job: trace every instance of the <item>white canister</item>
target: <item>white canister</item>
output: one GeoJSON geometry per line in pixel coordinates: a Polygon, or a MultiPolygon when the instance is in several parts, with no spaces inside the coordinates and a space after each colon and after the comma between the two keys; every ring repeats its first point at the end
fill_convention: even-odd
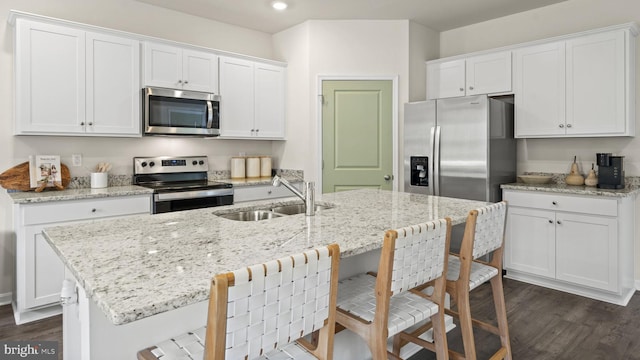
{"type": "Polygon", "coordinates": [[[245,157],[232,157],[231,160],[231,178],[234,179],[245,178],[245,157]]]}
{"type": "Polygon", "coordinates": [[[271,157],[269,156],[261,156],[260,159],[260,176],[263,177],[271,177],[272,165],[271,157]]]}
{"type": "Polygon", "coordinates": [[[260,158],[258,157],[247,157],[246,162],[246,177],[249,178],[256,178],[260,177],[260,158]]]}
{"type": "Polygon", "coordinates": [[[106,188],[108,185],[108,173],[106,172],[94,172],[90,173],[90,180],[91,188],[106,188]]]}

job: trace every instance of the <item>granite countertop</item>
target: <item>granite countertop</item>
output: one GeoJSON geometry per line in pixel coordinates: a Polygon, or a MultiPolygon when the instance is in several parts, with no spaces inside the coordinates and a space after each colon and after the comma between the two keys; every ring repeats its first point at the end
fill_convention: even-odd
{"type": "Polygon", "coordinates": [[[97,189],[87,188],[71,189],[67,189],[59,191],[53,190],[48,190],[38,193],[32,191],[28,192],[9,192],[7,193],[15,204],[39,203],[44,202],[74,200],[98,198],[122,196],[129,196],[150,194],[154,191],[148,188],[131,185],[126,186],[116,186],[97,189]]]}
{"type": "Polygon", "coordinates": [[[143,214],[118,219],[46,228],[44,236],[90,297],[114,325],[123,324],[208,299],[210,278],[217,273],[225,272],[336,242],[340,245],[343,258],[381,248],[384,230],[401,227],[447,216],[451,217],[454,224],[464,223],[469,210],[483,206],[486,202],[377,190],[357,190],[322,195],[316,203],[334,206],[311,217],[300,214],[253,222],[238,222],[213,215],[240,210],[264,208],[270,205],[301,203],[297,198],[257,201],[234,205],[153,215],[143,214]]]}
{"type": "Polygon", "coordinates": [[[638,193],[640,189],[640,187],[633,185],[629,185],[623,189],[616,190],[614,189],[601,189],[596,187],[580,186],[568,185],[564,183],[560,184],[555,183],[543,184],[510,183],[501,185],[501,189],[532,191],[549,192],[570,194],[579,195],[586,195],[610,197],[623,197],[632,196],[638,193]]]}
{"type": "MultiPolygon", "coordinates": [[[[266,185],[271,185],[273,177],[262,177],[258,178],[243,178],[233,179],[235,178],[215,180],[216,181],[230,183],[235,187],[255,186],[266,185]]],[[[290,176],[282,176],[287,180],[292,183],[299,182],[303,182],[303,180],[299,178],[290,176]]]]}

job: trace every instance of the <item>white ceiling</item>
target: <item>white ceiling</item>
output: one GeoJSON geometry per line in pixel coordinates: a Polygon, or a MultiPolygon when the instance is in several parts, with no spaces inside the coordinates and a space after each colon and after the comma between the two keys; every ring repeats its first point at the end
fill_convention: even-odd
{"type": "Polygon", "coordinates": [[[517,13],[561,2],[567,0],[286,0],[289,4],[289,8],[281,13],[270,7],[271,0],[136,0],[138,1],[222,22],[269,33],[275,33],[310,19],[322,20],[343,19],[408,19],[438,31],[443,31],[517,13]]]}

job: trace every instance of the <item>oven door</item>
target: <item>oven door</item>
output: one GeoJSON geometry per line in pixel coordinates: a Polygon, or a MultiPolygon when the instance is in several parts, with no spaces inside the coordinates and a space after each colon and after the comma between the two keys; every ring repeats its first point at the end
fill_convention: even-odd
{"type": "Polygon", "coordinates": [[[206,93],[149,87],[143,90],[144,106],[145,135],[180,135],[203,136],[219,136],[220,120],[220,99],[218,95],[206,93]]]}
{"type": "Polygon", "coordinates": [[[227,189],[217,189],[190,191],[163,193],[158,193],[154,194],[153,209],[153,214],[186,210],[220,206],[233,204],[233,189],[225,188],[227,189]]]}

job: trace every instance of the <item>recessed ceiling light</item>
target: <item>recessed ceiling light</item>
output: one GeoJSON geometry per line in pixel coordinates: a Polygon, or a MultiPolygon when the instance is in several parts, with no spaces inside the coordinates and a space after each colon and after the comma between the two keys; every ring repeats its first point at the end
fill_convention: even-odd
{"type": "Polygon", "coordinates": [[[273,1],[271,4],[272,7],[276,10],[281,11],[285,10],[288,6],[288,5],[286,2],[282,1],[273,1]]]}

